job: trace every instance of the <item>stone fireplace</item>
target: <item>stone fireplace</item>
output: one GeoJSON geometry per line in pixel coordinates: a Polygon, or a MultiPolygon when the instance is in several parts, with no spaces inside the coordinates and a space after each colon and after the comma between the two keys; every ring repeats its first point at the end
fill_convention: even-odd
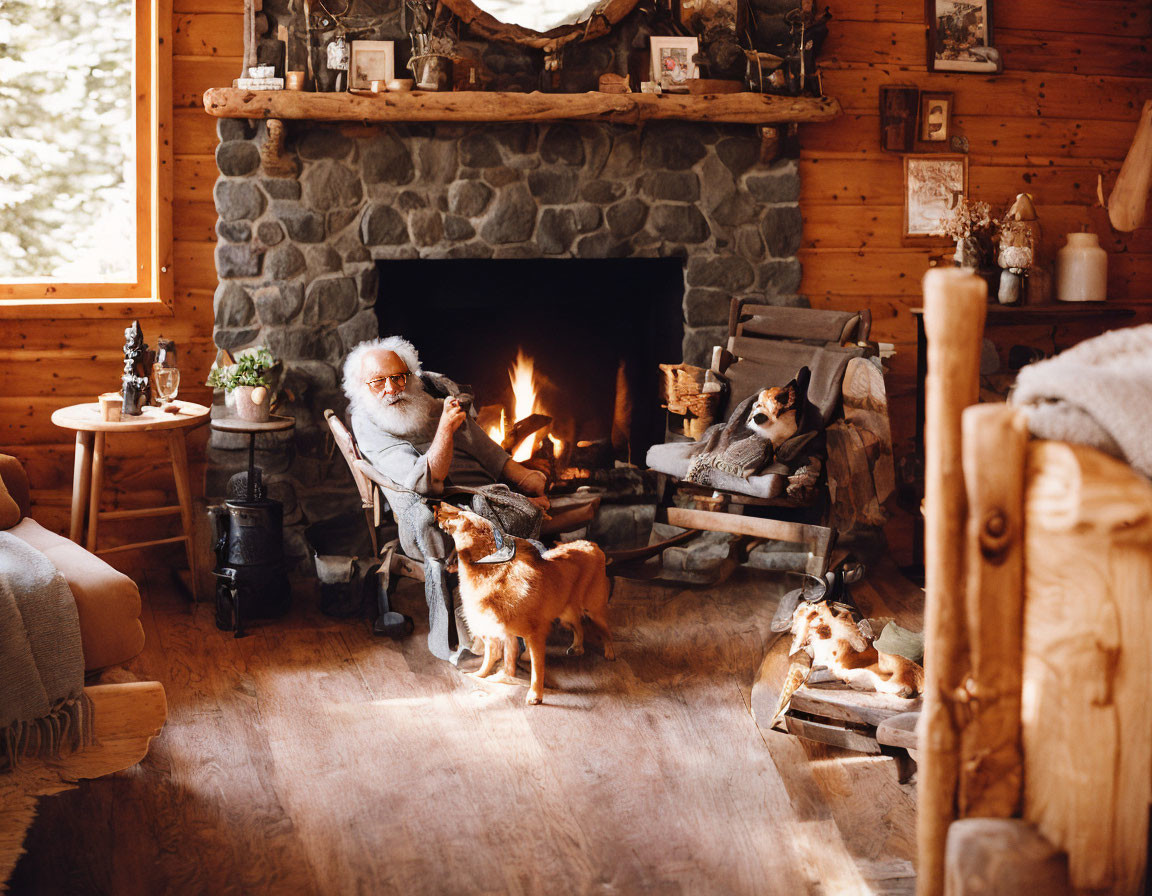
{"type": "MultiPolygon", "coordinates": [[[[271,495],[285,504],[286,548],[303,570],[309,564],[303,526],[359,507],[344,462],[329,444],[322,411],[346,407],[339,383],[342,359],[350,346],[394,329],[376,304],[420,302],[411,286],[391,294],[388,263],[462,259],[493,262],[485,291],[497,307],[502,300],[490,281],[507,282],[508,296],[522,299],[520,278],[507,274],[517,260],[661,259],[676,265],[682,292],[681,302],[663,305],[681,336],[658,361],[702,363],[726,331],[729,300],[736,295],[778,304],[800,304],[798,249],[801,231],[796,163],[789,160],[761,165],[759,139],[751,126],[655,122],[641,128],[595,123],[382,126],[366,130],[288,121],[288,151],[296,176],[266,176],[260,166],[265,124],[221,118],[217,154],[220,177],[213,192],[219,216],[214,338],[229,351],[265,343],[285,365],[282,412],[296,416],[296,430],[257,454],[271,495]]],[[[224,433],[213,433],[209,449],[208,497],[223,496],[227,478],[245,465],[244,446],[224,433]]],[[[451,339],[463,325],[446,315],[442,325],[451,339]]]]}

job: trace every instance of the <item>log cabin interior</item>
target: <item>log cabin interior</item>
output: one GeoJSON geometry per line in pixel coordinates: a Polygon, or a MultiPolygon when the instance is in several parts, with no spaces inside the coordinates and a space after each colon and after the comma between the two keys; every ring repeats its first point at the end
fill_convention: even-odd
{"type": "Polygon", "coordinates": [[[574,4],[447,0],[108,0],[76,14],[74,3],[15,4],[0,33],[10,65],[0,96],[0,614],[0,889],[15,893],[298,892],[1069,893],[1145,893],[1152,767],[1147,595],[1152,585],[1152,466],[1147,447],[1152,311],[1152,4],[1146,0],[924,0],[815,4],[808,0],[610,0],[574,4]],[[365,434],[383,418],[356,410],[422,385],[436,400],[430,427],[400,439],[410,467],[392,467],[365,434]],[[499,461],[486,475],[536,500],[465,486],[459,425],[499,461]],[[440,499],[475,510],[480,542],[442,535],[430,506],[440,499]],[[570,563],[593,570],[561,605],[536,599],[564,586],[570,563]],[[392,341],[344,365],[356,345],[390,335],[412,340],[420,359],[392,341]],[[603,622],[594,602],[606,575],[612,587],[603,622]],[[534,570],[518,591],[506,570],[534,570]],[[69,61],[48,75],[44,52],[69,61]]]}

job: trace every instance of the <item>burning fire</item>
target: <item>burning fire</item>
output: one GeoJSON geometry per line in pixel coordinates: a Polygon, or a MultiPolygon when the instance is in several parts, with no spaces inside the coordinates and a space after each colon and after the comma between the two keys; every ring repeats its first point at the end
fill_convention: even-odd
{"type": "MultiPolygon", "coordinates": [[[[533,360],[525,356],[522,350],[518,350],[516,361],[509,371],[509,377],[512,388],[514,402],[512,419],[515,423],[535,413],[543,413],[539,404],[534,374],[533,360]]],[[[538,443],[538,434],[534,433],[522,440],[512,453],[514,460],[521,462],[530,459],[538,443]]],[[[498,443],[502,443],[509,433],[509,426],[506,412],[502,408],[499,425],[488,428],[488,435],[498,443]]],[[[558,441],[549,436],[552,441],[554,454],[558,456],[560,449],[558,441]]]]}

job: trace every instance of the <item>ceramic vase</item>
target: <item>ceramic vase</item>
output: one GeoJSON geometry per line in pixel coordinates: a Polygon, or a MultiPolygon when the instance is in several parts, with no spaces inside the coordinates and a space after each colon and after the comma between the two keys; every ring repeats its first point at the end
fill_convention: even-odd
{"type": "Polygon", "coordinates": [[[269,418],[270,393],[266,387],[238,386],[233,389],[236,416],[243,420],[251,422],[266,422],[269,418]]]}
{"type": "Polygon", "coordinates": [[[1065,302],[1088,301],[1104,301],[1107,294],[1107,253],[1100,247],[1097,235],[1093,233],[1072,233],[1067,235],[1067,243],[1057,254],[1056,276],[1057,282],[1057,299],[1065,302]]]}

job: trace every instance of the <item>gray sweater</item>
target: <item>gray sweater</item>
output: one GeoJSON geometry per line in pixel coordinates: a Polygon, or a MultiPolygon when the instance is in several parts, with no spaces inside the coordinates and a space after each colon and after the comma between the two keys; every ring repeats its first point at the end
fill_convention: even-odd
{"type": "MultiPolygon", "coordinates": [[[[433,480],[426,454],[432,441],[413,443],[384,432],[364,416],[354,412],[351,416],[351,426],[361,452],[374,467],[397,483],[423,496],[436,496],[444,491],[445,485],[477,486],[498,482],[509,455],[488,436],[472,418],[467,418],[454,435],[452,463],[446,481],[433,480]]],[[[388,492],[387,500],[398,511],[417,500],[414,496],[388,492]]]]}

